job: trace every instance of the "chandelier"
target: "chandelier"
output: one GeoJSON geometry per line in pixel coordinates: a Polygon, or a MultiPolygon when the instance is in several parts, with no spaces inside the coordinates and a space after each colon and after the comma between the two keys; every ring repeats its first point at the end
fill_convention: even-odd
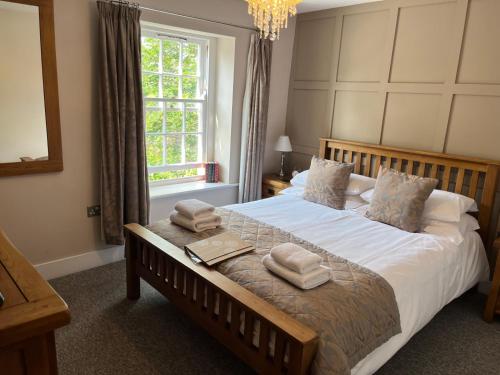
{"type": "Polygon", "coordinates": [[[255,26],[259,29],[261,38],[269,38],[271,40],[279,39],[280,29],[287,27],[288,15],[294,16],[297,12],[296,5],[303,0],[246,0],[248,3],[248,13],[253,16],[255,26]]]}

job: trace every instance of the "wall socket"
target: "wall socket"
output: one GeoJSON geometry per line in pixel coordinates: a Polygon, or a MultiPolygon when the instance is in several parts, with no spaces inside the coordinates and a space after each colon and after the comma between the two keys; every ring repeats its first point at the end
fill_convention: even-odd
{"type": "Polygon", "coordinates": [[[92,206],[88,206],[87,209],[87,215],[90,219],[90,217],[100,216],[101,214],[101,206],[99,205],[96,205],[92,206]]]}

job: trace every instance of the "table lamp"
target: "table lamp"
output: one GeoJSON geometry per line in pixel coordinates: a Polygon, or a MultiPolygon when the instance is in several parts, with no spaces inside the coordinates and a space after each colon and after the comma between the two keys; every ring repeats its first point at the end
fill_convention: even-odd
{"type": "Polygon", "coordinates": [[[285,153],[288,152],[292,152],[292,148],[289,137],[287,136],[280,136],[278,140],[275,145],[275,150],[281,152],[281,167],[279,175],[279,177],[283,179],[285,175],[284,171],[285,153]]]}

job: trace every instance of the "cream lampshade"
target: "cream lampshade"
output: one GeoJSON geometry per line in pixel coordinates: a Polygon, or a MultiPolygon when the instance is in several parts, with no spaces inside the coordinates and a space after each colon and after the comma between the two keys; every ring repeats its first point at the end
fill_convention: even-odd
{"type": "Polygon", "coordinates": [[[292,152],[292,148],[289,137],[287,136],[280,136],[278,140],[275,145],[275,150],[281,152],[281,167],[279,175],[283,180],[285,174],[284,171],[285,153],[288,152],[292,152]]]}
{"type": "Polygon", "coordinates": [[[276,151],[285,152],[291,152],[292,150],[292,148],[289,137],[287,136],[280,136],[278,140],[275,145],[275,149],[276,151]]]}

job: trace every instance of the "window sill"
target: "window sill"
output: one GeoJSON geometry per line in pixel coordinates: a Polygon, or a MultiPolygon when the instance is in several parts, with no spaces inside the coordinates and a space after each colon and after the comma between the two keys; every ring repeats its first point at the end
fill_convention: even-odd
{"type": "Polygon", "coordinates": [[[156,186],[150,186],[150,200],[160,199],[162,198],[186,195],[188,195],[193,192],[213,190],[223,190],[238,187],[238,184],[216,183],[209,183],[202,181],[196,181],[198,182],[193,182],[174,184],[170,185],[156,186]]]}

